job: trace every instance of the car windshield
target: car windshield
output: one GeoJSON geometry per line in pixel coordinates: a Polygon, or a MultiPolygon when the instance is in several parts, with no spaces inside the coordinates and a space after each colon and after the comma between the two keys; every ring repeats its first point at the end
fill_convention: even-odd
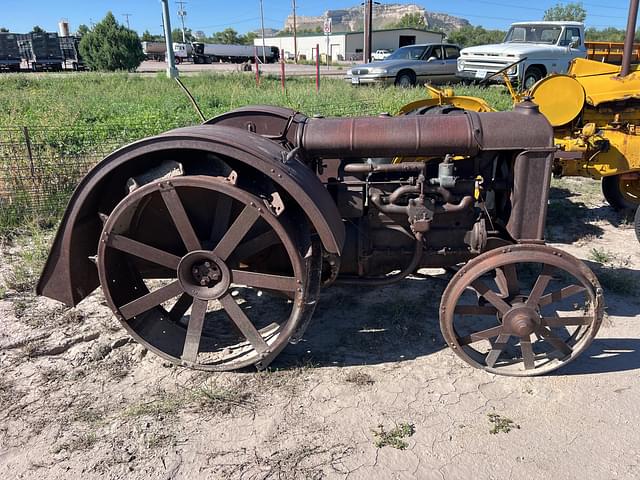
{"type": "Polygon", "coordinates": [[[520,25],[511,27],[505,38],[505,43],[535,43],[556,44],[562,30],[560,26],[538,25],[520,25]]]}
{"type": "Polygon", "coordinates": [[[408,46],[400,48],[387,57],[387,60],[419,60],[423,55],[425,51],[426,47],[424,46],[408,46]]]}

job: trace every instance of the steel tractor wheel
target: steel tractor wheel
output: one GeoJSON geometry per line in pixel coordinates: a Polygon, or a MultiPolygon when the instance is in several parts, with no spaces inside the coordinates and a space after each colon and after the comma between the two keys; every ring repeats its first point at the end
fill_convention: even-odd
{"type": "Polygon", "coordinates": [[[640,175],[634,174],[621,174],[602,178],[602,188],[603,194],[608,203],[614,208],[620,210],[635,210],[640,204],[640,175]]]}
{"type": "Polygon", "coordinates": [[[177,364],[205,370],[230,370],[252,365],[263,368],[284,348],[308,311],[305,299],[309,291],[308,267],[304,257],[311,249],[307,225],[274,208],[264,196],[259,197],[234,185],[233,178],[202,176],[186,176],[152,182],[136,189],[122,200],[107,218],[102,231],[97,260],[101,285],[109,305],[127,331],[139,342],[157,354],[177,364]]]}
{"type": "Polygon", "coordinates": [[[590,345],[602,322],[604,307],[602,291],[597,279],[584,263],[564,252],[548,246],[523,244],[496,249],[479,256],[459,270],[445,290],[442,300],[440,314],[441,329],[447,343],[459,357],[472,366],[497,374],[513,376],[531,376],[545,374],[567,364],[579,355],[590,345]]]}

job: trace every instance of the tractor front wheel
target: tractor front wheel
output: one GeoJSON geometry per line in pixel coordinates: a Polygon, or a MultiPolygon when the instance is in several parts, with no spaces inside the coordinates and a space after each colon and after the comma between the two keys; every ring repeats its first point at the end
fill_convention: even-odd
{"type": "Polygon", "coordinates": [[[635,228],[635,232],[639,242],[640,240],[640,205],[636,211],[634,224],[635,228]]]}

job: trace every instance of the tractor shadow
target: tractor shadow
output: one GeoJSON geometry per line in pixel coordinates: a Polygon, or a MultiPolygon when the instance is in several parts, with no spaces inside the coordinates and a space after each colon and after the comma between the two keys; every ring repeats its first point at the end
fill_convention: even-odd
{"type": "Polygon", "coordinates": [[[620,212],[615,210],[607,204],[602,203],[597,206],[589,205],[580,200],[582,195],[566,188],[552,187],[550,191],[547,215],[547,224],[546,235],[548,241],[570,244],[591,237],[601,237],[604,233],[604,229],[589,222],[606,222],[615,228],[632,223],[632,212],[620,212]]]}
{"type": "Polygon", "coordinates": [[[596,338],[588,349],[574,361],[565,367],[553,373],[555,376],[611,373],[636,370],[640,369],[640,339],[634,338],[604,338],[600,339],[596,338]]]}
{"type": "Polygon", "coordinates": [[[372,288],[368,287],[334,286],[322,292],[316,311],[303,340],[295,345],[289,345],[275,361],[272,367],[285,368],[299,366],[301,361],[309,361],[316,366],[341,366],[375,364],[410,360],[448,348],[440,332],[438,310],[440,298],[448,280],[448,275],[427,279],[407,279],[395,285],[372,288]]]}

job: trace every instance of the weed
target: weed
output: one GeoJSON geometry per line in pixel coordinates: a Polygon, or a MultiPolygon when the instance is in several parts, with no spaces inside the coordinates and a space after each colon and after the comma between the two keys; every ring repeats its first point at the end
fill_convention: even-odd
{"type": "Polygon", "coordinates": [[[364,386],[373,384],[374,382],[373,378],[367,373],[360,371],[350,371],[345,377],[346,382],[355,384],[359,386],[364,386]]]}
{"type": "Polygon", "coordinates": [[[222,388],[212,383],[204,383],[191,392],[191,398],[201,407],[209,408],[224,414],[229,413],[234,407],[250,407],[249,401],[252,395],[248,392],[243,392],[239,390],[222,388]]]}
{"type": "Polygon", "coordinates": [[[415,425],[406,422],[404,422],[397,425],[389,431],[386,431],[382,424],[378,425],[378,430],[372,430],[375,437],[374,445],[378,448],[382,448],[386,446],[390,446],[397,449],[403,450],[408,447],[408,442],[404,439],[413,436],[415,432],[415,425]]]}
{"type": "Polygon", "coordinates": [[[520,429],[520,425],[517,424],[512,420],[495,413],[487,414],[489,421],[493,426],[490,430],[490,434],[509,433],[513,429],[520,429]]]}
{"type": "Polygon", "coordinates": [[[130,417],[136,417],[148,415],[149,416],[162,416],[174,414],[180,409],[183,403],[177,394],[173,396],[168,396],[149,402],[142,403],[128,407],[124,412],[124,415],[130,417]]]}
{"type": "Polygon", "coordinates": [[[592,248],[589,253],[589,258],[594,261],[603,265],[611,264],[615,259],[615,255],[611,252],[603,248],[602,249],[596,248],[592,248]]]}

